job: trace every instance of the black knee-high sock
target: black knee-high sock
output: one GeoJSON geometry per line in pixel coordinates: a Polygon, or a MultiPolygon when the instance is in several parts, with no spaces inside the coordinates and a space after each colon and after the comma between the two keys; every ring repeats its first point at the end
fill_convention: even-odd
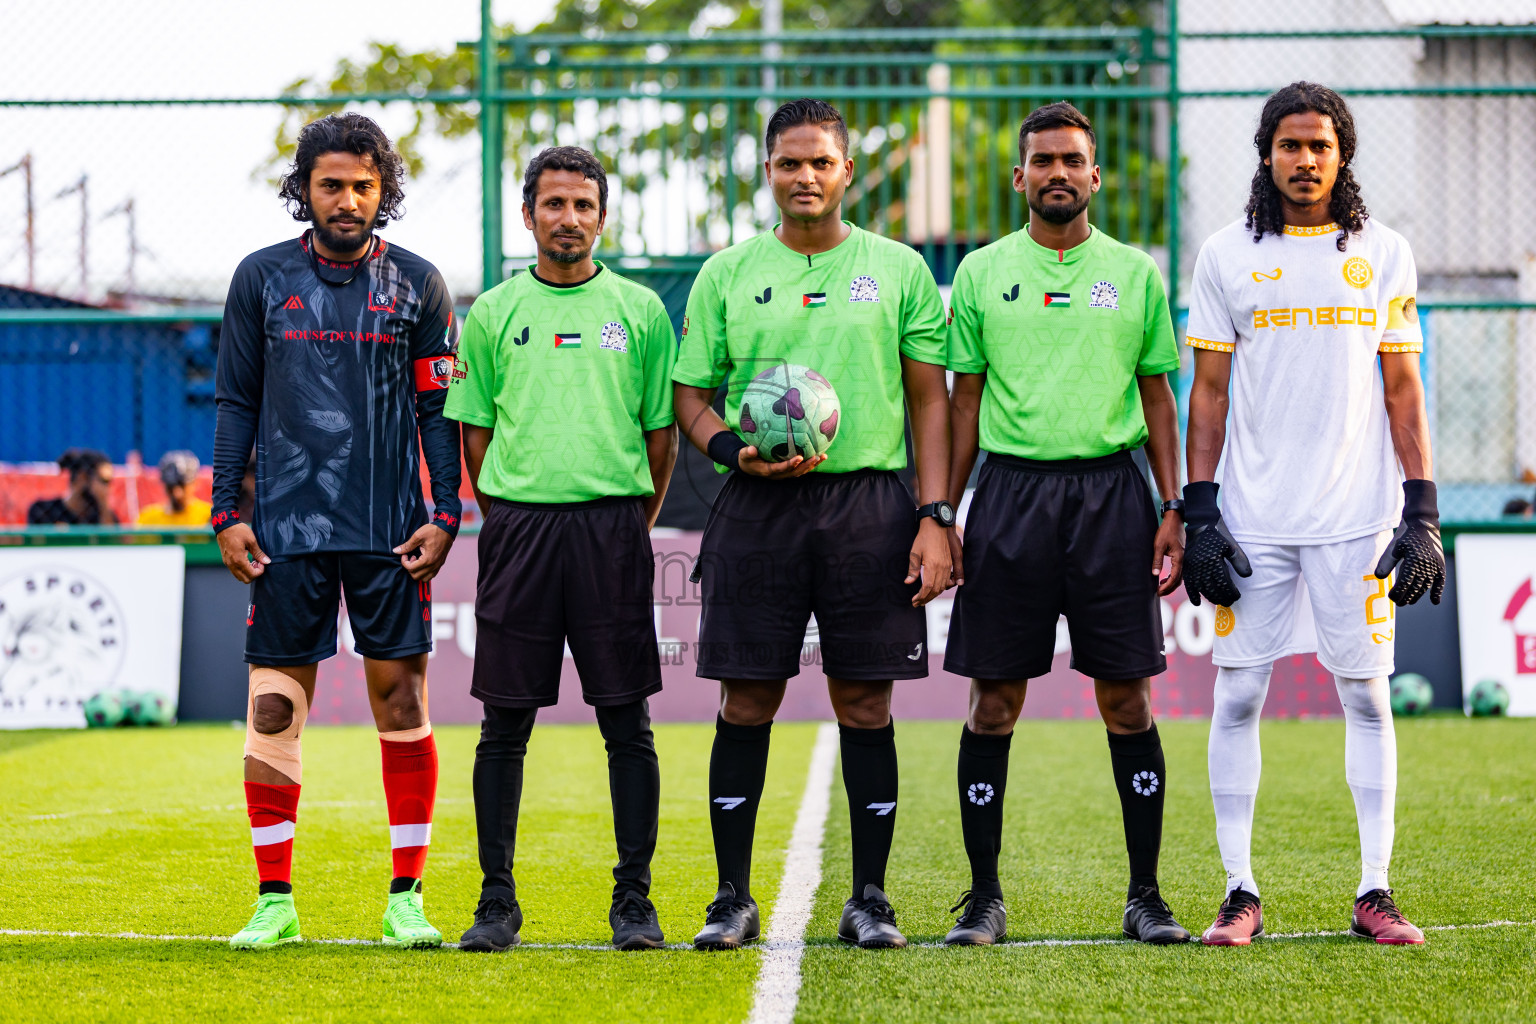
{"type": "Polygon", "coordinates": [[[862,899],[866,885],[872,884],[883,891],[885,887],[885,873],[893,838],[898,794],[898,771],[893,722],[876,729],[858,729],[839,724],[842,773],[850,807],[853,897],[862,899]]]}
{"type": "Polygon", "coordinates": [[[998,735],[976,734],[963,725],[959,751],[957,778],[959,790],[960,818],[965,847],[972,871],[971,891],[977,896],[1002,896],[998,874],[998,860],[1002,839],[1003,803],[1007,780],[1009,752],[1013,733],[998,735]]]}
{"type": "Polygon", "coordinates": [[[1130,871],[1130,895],[1134,896],[1142,886],[1155,886],[1161,838],[1166,781],[1164,755],[1155,724],[1145,732],[1134,734],[1107,733],[1116,785],[1120,796],[1130,871]]]}
{"type": "Polygon", "coordinates": [[[717,716],[716,735],[712,750],[709,772],[710,819],[720,882],[732,884],[739,899],[750,900],[750,868],[756,817],[765,781],[772,723],[755,726],[734,725],[717,716]]]}
{"type": "Polygon", "coordinates": [[[625,891],[647,896],[651,880],[650,866],[657,842],[659,806],[660,774],[649,717],[648,700],[642,699],[625,705],[595,708],[598,725],[605,740],[616,845],[619,859],[613,873],[615,878],[614,897],[625,891]]]}
{"type": "Polygon", "coordinates": [[[526,746],[537,714],[536,708],[505,708],[487,704],[484,710],[481,738],[477,746],[473,774],[473,793],[475,804],[479,859],[483,875],[482,892],[505,888],[515,896],[513,866],[526,746]]]}

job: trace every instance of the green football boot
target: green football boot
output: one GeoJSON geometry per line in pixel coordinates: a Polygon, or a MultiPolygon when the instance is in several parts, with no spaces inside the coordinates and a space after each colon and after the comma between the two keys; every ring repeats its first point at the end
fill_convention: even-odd
{"type": "Polygon", "coordinates": [[[415,886],[410,891],[389,894],[388,907],[383,917],[383,943],[387,946],[400,946],[408,948],[436,948],[442,944],[442,933],[430,924],[424,916],[421,880],[417,880],[415,886]]]}
{"type": "Polygon", "coordinates": [[[249,923],[229,940],[231,948],[251,950],[273,948],[283,944],[301,941],[300,926],[293,895],[289,893],[269,893],[260,895],[255,905],[256,910],[249,923]]]}

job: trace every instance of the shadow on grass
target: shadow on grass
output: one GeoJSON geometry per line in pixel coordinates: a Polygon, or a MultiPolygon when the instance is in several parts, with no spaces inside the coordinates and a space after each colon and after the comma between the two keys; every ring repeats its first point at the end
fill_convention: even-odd
{"type": "Polygon", "coordinates": [[[58,730],[19,730],[15,731],[0,731],[0,755],[8,754],[31,746],[61,739],[66,734],[58,730]]]}

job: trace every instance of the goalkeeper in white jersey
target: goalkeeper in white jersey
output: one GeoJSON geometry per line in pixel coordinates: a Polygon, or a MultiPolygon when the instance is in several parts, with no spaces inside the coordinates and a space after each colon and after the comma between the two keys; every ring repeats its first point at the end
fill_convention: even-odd
{"type": "Polygon", "coordinates": [[[1259,717],[1276,658],[1312,652],[1335,677],[1346,720],[1345,774],[1355,800],[1363,873],[1353,908],[1353,934],[1387,944],[1421,944],[1424,933],[1405,919],[1393,901],[1387,875],[1394,830],[1396,753],[1387,682],[1394,669],[1395,604],[1411,604],[1427,593],[1438,604],[1445,578],[1419,354],[1423,345],[1415,307],[1416,271],[1407,242],[1368,215],[1350,168],[1357,140],[1351,113],[1338,93],[1298,81],[1267,99],[1254,140],[1260,159],[1244,218],[1204,242],[1194,274],[1187,343],[1197,350],[1189,408],[1185,580],[1191,599],[1217,604],[1214,657],[1218,669],[1208,757],[1219,847],[1227,875],[1227,895],[1204,943],[1242,946],[1263,933],[1262,909],[1250,862],[1252,820],[1260,774],[1259,717]]]}

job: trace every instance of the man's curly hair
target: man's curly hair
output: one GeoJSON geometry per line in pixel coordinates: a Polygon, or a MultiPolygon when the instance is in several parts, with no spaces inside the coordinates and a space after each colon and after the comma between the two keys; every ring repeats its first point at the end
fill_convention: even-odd
{"type": "Polygon", "coordinates": [[[1254,242],[1260,241],[1265,233],[1282,234],[1284,226],[1281,192],[1273,179],[1272,168],[1263,162],[1270,155],[1274,138],[1284,117],[1300,113],[1314,112],[1329,119],[1338,138],[1340,149],[1340,168],[1330,196],[1329,209],[1331,219],[1342,227],[1336,243],[1338,251],[1345,251],[1349,234],[1361,232],[1369,215],[1349,166],[1356,152],[1357,138],[1352,115],[1342,96],[1327,87],[1305,81],[1297,81],[1269,96],[1262,111],[1254,140],[1260,162],[1253,178],[1246,208],[1246,226],[1254,232],[1254,242]]]}
{"type": "Polygon", "coordinates": [[[299,133],[293,166],[280,182],[279,195],[296,221],[313,221],[313,212],[309,200],[310,177],[317,158],[327,153],[344,152],[369,157],[380,176],[380,202],[374,227],[383,228],[393,219],[402,216],[404,163],[387,136],[377,123],[363,115],[349,112],[328,115],[304,126],[299,133]]]}

